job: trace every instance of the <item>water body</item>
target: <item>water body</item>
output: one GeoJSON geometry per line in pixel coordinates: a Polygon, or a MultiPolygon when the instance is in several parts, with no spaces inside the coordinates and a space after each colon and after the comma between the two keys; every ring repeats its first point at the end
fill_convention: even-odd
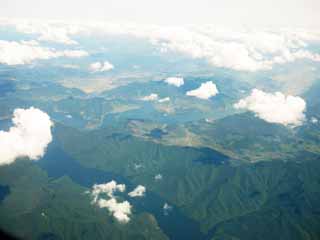
{"type": "Polygon", "coordinates": [[[192,162],[198,163],[205,164],[219,165],[223,164],[228,163],[229,157],[219,152],[213,150],[209,148],[203,147],[204,148],[199,148],[199,149],[203,154],[204,152],[203,157],[196,159],[192,162]]]}
{"type": "MultiPolygon", "coordinates": [[[[84,167],[68,155],[55,143],[51,143],[44,158],[37,163],[42,168],[47,171],[49,177],[58,178],[67,175],[75,182],[81,185],[89,188],[94,184],[104,183],[113,180],[117,181],[117,183],[125,183],[129,192],[137,186],[132,184],[129,180],[121,176],[112,173],[91,168],[84,167]]],[[[205,235],[201,233],[198,223],[183,215],[177,207],[173,206],[172,210],[166,216],[163,211],[163,207],[166,201],[157,195],[151,192],[147,192],[145,197],[137,199],[132,198],[128,199],[132,204],[136,210],[148,212],[154,215],[160,227],[169,238],[173,240],[189,240],[206,239],[205,235]]]]}
{"type": "Polygon", "coordinates": [[[4,75],[0,74],[0,97],[5,96],[7,93],[12,92],[15,90],[15,87],[12,80],[7,80],[2,78],[7,78],[7,76],[2,76],[4,75]]]}
{"type": "Polygon", "coordinates": [[[156,129],[152,129],[148,135],[146,135],[156,139],[162,139],[163,136],[168,134],[168,133],[163,131],[163,130],[159,128],[154,128],[156,129]]]}
{"type": "Polygon", "coordinates": [[[7,195],[10,194],[10,187],[6,185],[0,185],[0,203],[4,200],[7,195]]]}

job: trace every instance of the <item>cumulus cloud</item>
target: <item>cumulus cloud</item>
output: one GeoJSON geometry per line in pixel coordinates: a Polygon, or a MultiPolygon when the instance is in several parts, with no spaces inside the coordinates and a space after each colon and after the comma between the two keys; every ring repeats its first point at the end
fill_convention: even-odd
{"type": "Polygon", "coordinates": [[[93,185],[92,190],[92,196],[94,197],[93,201],[96,202],[100,194],[104,193],[108,195],[109,197],[113,197],[115,192],[117,191],[124,192],[126,187],[124,184],[117,184],[117,182],[113,180],[109,182],[104,184],[97,184],[93,185]]]}
{"type": "Polygon", "coordinates": [[[91,193],[92,198],[93,196],[92,204],[95,204],[101,208],[107,208],[108,210],[113,216],[115,218],[121,223],[126,223],[130,221],[130,216],[132,207],[128,201],[118,202],[114,195],[117,192],[124,192],[126,188],[125,184],[117,184],[117,182],[113,180],[109,182],[102,184],[97,184],[93,185],[92,190],[88,193],[91,193]],[[101,194],[105,194],[109,199],[105,199],[101,197],[101,194]]]}
{"type": "Polygon", "coordinates": [[[28,109],[15,109],[13,115],[13,120],[12,118],[13,126],[7,131],[0,131],[0,165],[10,164],[14,162],[17,158],[22,157],[27,157],[31,160],[37,160],[44,155],[47,146],[52,140],[51,128],[53,124],[48,115],[44,112],[38,109],[32,107],[28,109]]]}
{"type": "Polygon", "coordinates": [[[152,94],[145,96],[140,99],[140,100],[145,101],[154,101],[158,100],[158,94],[154,93],[150,93],[152,94]]]}
{"type": "Polygon", "coordinates": [[[101,208],[107,208],[110,213],[121,223],[126,223],[130,221],[130,219],[129,215],[131,214],[131,210],[132,206],[131,205],[128,201],[119,202],[114,198],[112,198],[108,200],[104,199],[99,199],[97,203],[97,205],[101,208]]]}
{"type": "Polygon", "coordinates": [[[218,94],[219,92],[216,86],[212,81],[207,81],[209,82],[202,83],[199,88],[189,91],[185,94],[188,96],[193,96],[202,99],[209,99],[209,98],[214,96],[218,94]]]}
{"type": "Polygon", "coordinates": [[[95,62],[91,64],[90,65],[89,67],[92,72],[104,72],[112,70],[114,67],[110,62],[106,61],[104,62],[95,62]]]}
{"type": "Polygon", "coordinates": [[[253,89],[250,95],[237,103],[233,106],[238,109],[245,109],[254,112],[256,116],[268,122],[282,124],[286,126],[290,125],[293,126],[300,126],[303,122],[305,120],[305,116],[304,112],[306,108],[306,102],[301,97],[288,95],[287,96],[280,92],[272,93],[267,93],[257,89],[253,89]]]}
{"type": "Polygon", "coordinates": [[[146,189],[144,186],[140,185],[138,185],[134,190],[128,193],[129,196],[132,197],[141,197],[145,195],[146,189]]]}
{"type": "Polygon", "coordinates": [[[169,84],[169,85],[173,85],[174,86],[179,87],[183,85],[184,85],[184,79],[180,77],[169,77],[165,79],[165,82],[169,84]]]}
{"type": "Polygon", "coordinates": [[[6,41],[0,40],[0,63],[10,65],[17,65],[26,64],[30,63],[35,60],[43,60],[53,58],[62,57],[66,57],[75,58],[87,56],[89,54],[85,51],[79,50],[71,50],[57,51],[54,49],[39,46],[36,42],[24,42],[6,41]]]}

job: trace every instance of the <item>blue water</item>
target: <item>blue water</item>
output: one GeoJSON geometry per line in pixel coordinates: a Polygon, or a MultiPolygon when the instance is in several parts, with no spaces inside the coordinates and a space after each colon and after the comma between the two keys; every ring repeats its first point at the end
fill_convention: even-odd
{"type": "MultiPolygon", "coordinates": [[[[67,175],[75,182],[86,187],[90,187],[96,183],[104,183],[113,180],[117,181],[117,182],[126,184],[129,191],[135,187],[129,180],[121,176],[112,173],[91,168],[84,167],[65,153],[56,143],[51,143],[44,158],[36,164],[48,172],[49,177],[58,178],[67,175]]],[[[182,214],[177,207],[174,207],[167,216],[163,212],[163,206],[166,201],[152,192],[148,192],[144,198],[134,199],[130,199],[130,201],[136,210],[148,212],[154,215],[160,227],[163,231],[170,239],[175,240],[181,239],[186,240],[190,240],[205,239],[206,237],[200,231],[199,225],[196,222],[182,214]]]]}
{"type": "Polygon", "coordinates": [[[4,185],[0,185],[0,204],[10,192],[10,190],[9,186],[4,185]]]}
{"type": "Polygon", "coordinates": [[[160,139],[164,136],[162,135],[167,135],[168,133],[163,131],[162,129],[156,128],[154,129],[152,129],[148,135],[148,136],[152,137],[156,139],[160,139]]]}

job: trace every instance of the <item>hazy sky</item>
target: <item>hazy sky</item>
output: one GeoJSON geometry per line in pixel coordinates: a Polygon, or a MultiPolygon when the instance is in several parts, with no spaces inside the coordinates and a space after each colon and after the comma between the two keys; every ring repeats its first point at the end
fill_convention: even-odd
{"type": "Polygon", "coordinates": [[[87,1],[79,0],[0,0],[0,17],[29,18],[72,19],[105,19],[115,21],[128,21],[149,23],[172,24],[201,24],[206,23],[224,25],[268,26],[295,27],[320,27],[320,0],[157,0],[91,0],[87,1]]]}

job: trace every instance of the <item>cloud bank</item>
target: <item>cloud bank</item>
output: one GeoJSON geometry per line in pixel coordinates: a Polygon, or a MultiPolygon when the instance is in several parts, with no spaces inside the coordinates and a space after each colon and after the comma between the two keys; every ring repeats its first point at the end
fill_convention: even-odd
{"type": "Polygon", "coordinates": [[[77,58],[86,56],[89,54],[85,51],[81,50],[70,50],[56,51],[55,49],[43,47],[39,46],[36,42],[24,42],[6,41],[0,40],[0,63],[10,65],[17,65],[28,64],[35,60],[44,60],[53,58],[64,57],[77,58]]]}
{"type": "Polygon", "coordinates": [[[144,186],[140,185],[138,185],[133,191],[128,193],[129,196],[132,197],[143,197],[145,195],[146,189],[144,186]]]}
{"type": "Polygon", "coordinates": [[[235,108],[248,110],[254,112],[256,116],[268,122],[281,124],[287,126],[289,125],[294,126],[301,126],[305,118],[306,102],[301,97],[293,96],[289,95],[287,96],[280,92],[272,93],[267,93],[257,89],[253,89],[251,93],[247,98],[242,99],[234,105],[235,108]]]}
{"type": "Polygon", "coordinates": [[[51,128],[53,124],[48,115],[44,112],[38,109],[32,107],[28,109],[15,109],[13,115],[13,120],[12,118],[13,126],[7,131],[0,131],[0,165],[4,165],[13,163],[17,158],[22,157],[27,157],[31,160],[37,160],[44,155],[47,146],[52,140],[51,128]]]}
{"type": "Polygon", "coordinates": [[[91,66],[89,67],[92,72],[104,72],[112,70],[114,67],[110,62],[106,61],[102,62],[95,62],[89,65],[91,66]]]}
{"type": "Polygon", "coordinates": [[[277,29],[267,30],[242,28],[238,29],[221,28],[211,25],[192,26],[180,27],[172,26],[168,27],[152,25],[145,25],[129,23],[96,22],[78,23],[70,23],[50,21],[45,22],[33,21],[25,21],[2,19],[0,25],[15,27],[17,31],[30,34],[39,34],[38,40],[53,41],[68,44],[76,44],[72,37],[81,35],[92,36],[98,35],[102,36],[119,35],[129,35],[135,37],[147,39],[153,44],[162,52],[166,52],[171,51],[183,54],[195,59],[205,59],[211,66],[226,68],[238,71],[250,71],[271,70],[275,64],[283,64],[301,59],[306,59],[317,62],[320,62],[320,56],[317,52],[313,52],[307,47],[309,43],[320,42],[320,31],[295,29],[277,29]]]}
{"type": "Polygon", "coordinates": [[[191,96],[196,97],[202,99],[208,99],[218,94],[219,92],[216,86],[212,81],[207,81],[209,82],[202,83],[199,88],[189,91],[185,94],[188,96],[191,96]]]}
{"type": "Polygon", "coordinates": [[[184,79],[180,77],[169,77],[165,79],[165,82],[170,85],[177,86],[175,87],[179,87],[183,85],[184,85],[184,79]]]}

